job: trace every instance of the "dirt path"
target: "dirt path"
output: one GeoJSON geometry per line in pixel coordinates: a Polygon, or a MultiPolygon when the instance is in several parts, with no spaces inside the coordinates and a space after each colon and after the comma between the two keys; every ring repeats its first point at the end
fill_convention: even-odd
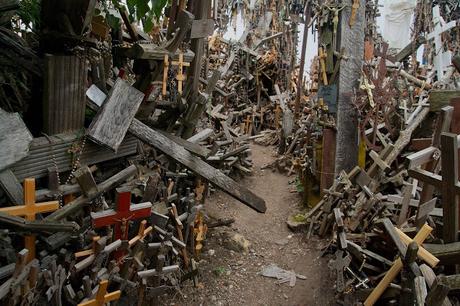
{"type": "Polygon", "coordinates": [[[286,226],[287,217],[298,210],[299,196],[288,191],[294,187],[287,182],[293,179],[269,170],[261,170],[262,166],[274,160],[272,148],[252,145],[253,175],[242,181],[248,188],[267,201],[267,214],[259,214],[221,192],[216,192],[207,200],[206,209],[208,214],[215,218],[235,218],[235,223],[230,227],[210,229],[199,265],[202,285],[199,289],[184,287],[182,294],[175,297],[176,304],[181,305],[333,305],[334,296],[326,260],[319,257],[323,242],[315,240],[306,241],[302,233],[293,234],[286,226]],[[287,270],[293,270],[298,274],[306,276],[307,280],[297,279],[295,287],[291,287],[287,284],[277,284],[275,279],[264,277],[258,274],[263,267],[273,264],[287,270]],[[225,236],[235,233],[241,234],[251,243],[248,254],[228,250],[225,236]]]}

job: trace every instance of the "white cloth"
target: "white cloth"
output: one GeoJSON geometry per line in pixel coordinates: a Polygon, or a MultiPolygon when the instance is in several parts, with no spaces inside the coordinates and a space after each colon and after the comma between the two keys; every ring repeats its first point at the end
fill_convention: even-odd
{"type": "Polygon", "coordinates": [[[416,0],[384,0],[384,14],[383,37],[389,44],[390,48],[399,50],[405,47],[410,41],[410,32],[411,20],[414,13],[414,9],[416,5],[416,0]]]}

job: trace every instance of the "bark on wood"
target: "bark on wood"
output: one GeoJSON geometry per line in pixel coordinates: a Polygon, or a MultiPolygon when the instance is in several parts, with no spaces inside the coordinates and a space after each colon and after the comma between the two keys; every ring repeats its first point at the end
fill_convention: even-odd
{"type": "Polygon", "coordinates": [[[344,50],[344,54],[349,57],[347,61],[341,61],[338,82],[337,129],[337,136],[336,157],[335,174],[339,173],[344,169],[347,173],[356,166],[358,161],[358,116],[357,111],[352,102],[353,91],[357,88],[359,79],[361,74],[362,61],[364,53],[364,41],[365,11],[366,1],[360,0],[356,15],[356,22],[351,28],[348,24],[351,14],[353,1],[347,0],[342,4],[347,5],[342,12],[340,23],[340,48],[344,50]]]}

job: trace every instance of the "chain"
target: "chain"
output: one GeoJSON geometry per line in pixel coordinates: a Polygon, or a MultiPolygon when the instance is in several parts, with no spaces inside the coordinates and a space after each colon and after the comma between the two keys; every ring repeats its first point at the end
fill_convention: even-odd
{"type": "MultiPolygon", "coordinates": [[[[78,146],[76,151],[77,153],[78,154],[74,155],[75,159],[73,159],[73,165],[68,177],[66,181],[65,180],[65,185],[68,184],[73,177],[75,172],[80,165],[80,159],[84,150],[86,143],[86,135],[83,135],[82,137],[81,144],[78,151],[78,146]]],[[[75,153],[72,149],[72,148],[68,150],[71,153],[75,153]]]]}

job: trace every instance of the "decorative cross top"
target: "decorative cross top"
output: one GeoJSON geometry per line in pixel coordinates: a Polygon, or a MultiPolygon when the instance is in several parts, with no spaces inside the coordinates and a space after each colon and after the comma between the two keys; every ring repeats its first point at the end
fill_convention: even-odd
{"type": "MultiPolygon", "coordinates": [[[[54,201],[39,203],[35,202],[35,178],[28,178],[24,180],[24,205],[20,205],[0,208],[0,212],[6,213],[10,215],[17,216],[24,216],[27,221],[34,221],[36,218],[36,214],[39,213],[51,212],[59,209],[59,201],[54,201]]],[[[30,262],[35,256],[35,242],[36,238],[35,235],[29,235],[25,237],[25,248],[29,250],[27,262],[30,262]]]]}
{"type": "Polygon", "coordinates": [[[131,204],[131,192],[124,188],[116,188],[117,195],[116,196],[117,209],[115,210],[111,209],[99,212],[91,213],[94,228],[98,228],[106,226],[115,225],[115,232],[114,230],[115,239],[128,240],[128,233],[129,221],[133,219],[147,218],[150,217],[152,204],[148,202],[137,204],[131,204]]]}
{"type": "Polygon", "coordinates": [[[183,81],[184,81],[186,77],[183,73],[183,67],[187,67],[190,66],[190,63],[186,62],[183,61],[183,53],[180,53],[179,56],[179,61],[172,61],[171,65],[178,66],[178,72],[176,76],[176,80],[178,81],[178,91],[181,95],[183,91],[182,88],[183,81]]]}

